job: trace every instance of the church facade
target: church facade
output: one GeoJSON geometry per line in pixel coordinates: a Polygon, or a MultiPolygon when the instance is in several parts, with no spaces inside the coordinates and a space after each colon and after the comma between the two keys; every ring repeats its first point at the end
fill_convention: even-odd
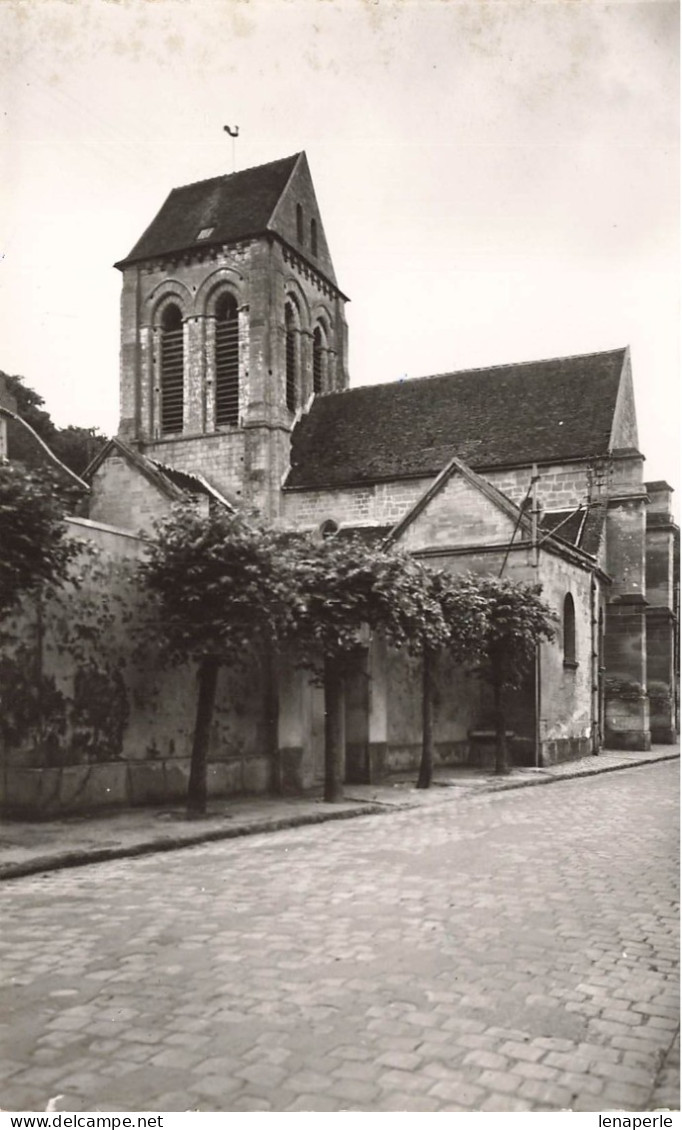
{"type": "MultiPolygon", "coordinates": [[[[338,287],[305,154],[173,190],[131,252],[122,261],[120,431],[88,469],[89,525],[142,535],[179,498],[190,494],[205,506],[252,507],[274,523],[340,537],[353,533],[378,544],[396,544],[438,567],[494,573],[543,584],[543,596],[560,616],[559,638],[542,647],[529,687],[514,699],[512,751],[518,763],[534,764],[597,753],[602,747],[640,749],[675,740],[678,714],[675,641],[678,610],[674,568],[676,538],[667,483],[643,481],[628,349],[450,373],[359,388],[349,387],[345,295],[338,287]]],[[[346,777],[366,782],[415,764],[419,754],[420,682],[416,665],[371,639],[346,690],[346,777]]],[[[297,671],[280,670],[278,752],[284,783],[297,790],[313,787],[323,776],[321,693],[297,671]]],[[[444,665],[438,672],[436,750],[442,763],[486,762],[491,724],[490,704],[478,682],[444,665]]],[[[213,761],[228,763],[233,755],[225,731],[214,734],[213,761]]],[[[135,760],[135,728],[131,722],[122,757],[135,760]]],[[[164,733],[159,739],[181,760],[189,755],[164,733]]],[[[251,776],[252,787],[267,786],[267,767],[251,776]]],[[[231,788],[229,776],[216,776],[215,792],[231,788]]]]}

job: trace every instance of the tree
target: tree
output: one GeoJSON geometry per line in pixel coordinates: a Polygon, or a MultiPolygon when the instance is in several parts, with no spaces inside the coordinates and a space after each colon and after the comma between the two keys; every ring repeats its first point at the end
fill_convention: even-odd
{"type": "Polygon", "coordinates": [[[0,616],[6,614],[22,594],[33,591],[45,583],[60,584],[67,578],[69,563],[82,547],[77,540],[68,538],[64,520],[63,502],[53,476],[47,472],[29,472],[11,465],[5,465],[0,467],[0,616]]]}
{"type": "Polygon", "coordinates": [[[357,539],[330,538],[319,541],[299,536],[296,545],[296,593],[289,639],[302,664],[312,670],[323,686],[325,702],[325,802],[335,802],[342,798],[341,765],[343,752],[344,682],[350,665],[360,649],[362,630],[381,631],[392,646],[418,652],[424,639],[435,641],[444,637],[444,627],[439,604],[431,597],[427,571],[411,558],[398,552],[370,548],[357,539]]]}
{"type": "MultiPolygon", "coordinates": [[[[64,428],[57,428],[49,412],[44,409],[44,398],[24,383],[24,379],[17,375],[9,375],[0,371],[0,384],[2,377],[10,394],[16,402],[16,412],[36,433],[65,465],[80,476],[108,440],[97,428],[71,425],[64,428]]],[[[19,449],[15,457],[22,460],[26,445],[24,437],[19,435],[16,439],[19,449]]]]}
{"type": "Polygon", "coordinates": [[[486,634],[489,603],[482,591],[478,577],[473,574],[452,574],[441,570],[428,574],[429,596],[439,607],[442,617],[442,630],[421,637],[422,671],[422,752],[416,788],[425,789],[431,786],[433,769],[434,680],[434,670],[437,654],[445,654],[456,664],[472,664],[480,658],[486,634]]]}
{"type": "Polygon", "coordinates": [[[494,703],[494,718],[496,738],[496,774],[507,774],[509,769],[506,735],[506,707],[505,698],[508,691],[519,688],[535,662],[538,647],[542,641],[551,641],[554,637],[558,615],[540,599],[541,586],[490,577],[480,577],[477,582],[480,593],[487,605],[485,633],[480,651],[481,657],[477,672],[492,688],[494,703]]]}
{"type": "Polygon", "coordinates": [[[289,626],[293,593],[296,589],[285,537],[277,532],[245,519],[243,515],[220,510],[204,517],[189,504],[178,506],[170,517],[160,522],[139,572],[148,592],[157,599],[159,612],[158,628],[166,656],[171,662],[182,663],[191,658],[198,662],[198,694],[187,802],[188,816],[206,813],[207,785],[207,754],[220,665],[239,666],[265,648],[274,648],[289,626]]]}
{"type": "Polygon", "coordinates": [[[71,470],[80,476],[107,442],[107,438],[97,428],[70,425],[57,430],[49,445],[57,457],[71,470]]]}
{"type": "Polygon", "coordinates": [[[50,414],[42,407],[45,403],[43,397],[25,384],[24,379],[17,375],[10,375],[0,371],[0,378],[4,378],[7,389],[16,402],[16,411],[49,446],[57,430],[56,426],[52,420],[50,414]]]}

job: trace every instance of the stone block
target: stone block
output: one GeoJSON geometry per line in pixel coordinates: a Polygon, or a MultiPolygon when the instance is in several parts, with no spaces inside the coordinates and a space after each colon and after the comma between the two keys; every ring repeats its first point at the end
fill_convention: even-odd
{"type": "Polygon", "coordinates": [[[282,790],[285,795],[300,792],[304,786],[303,777],[303,749],[299,747],[285,747],[280,750],[282,785],[282,790]]]}
{"type": "Polygon", "coordinates": [[[189,783],[189,760],[184,760],[174,759],[164,762],[164,766],[166,783],[166,798],[168,801],[175,800],[182,800],[186,797],[189,783]]]}
{"type": "Polygon", "coordinates": [[[27,768],[7,767],[5,771],[5,811],[36,818],[48,815],[57,810],[58,806],[60,768],[27,768]]]}
{"type": "Polygon", "coordinates": [[[210,762],[207,768],[207,790],[209,796],[226,796],[241,791],[240,782],[237,776],[241,766],[223,761],[210,762]]]}
{"type": "Polygon", "coordinates": [[[142,762],[128,762],[130,802],[134,805],[162,803],[169,800],[164,763],[148,761],[142,762]]]}
{"type": "MultiPolygon", "coordinates": [[[[103,807],[114,805],[123,805],[129,802],[127,770],[126,762],[108,763],[89,766],[87,775],[81,782],[79,795],[71,803],[74,810],[78,810],[103,807]]],[[[61,772],[59,803],[61,807],[64,803],[62,799],[62,789],[77,784],[77,778],[73,778],[67,785],[63,784],[65,772],[63,768],[61,772]]],[[[79,769],[84,767],[70,767],[79,769]]]]}
{"type": "Polygon", "coordinates": [[[251,758],[244,764],[243,781],[243,786],[245,791],[251,793],[259,793],[266,792],[269,786],[270,776],[270,768],[269,759],[265,757],[251,758]]]}
{"type": "Polygon", "coordinates": [[[97,766],[81,765],[62,766],[60,777],[59,790],[59,807],[65,811],[76,811],[83,806],[83,799],[88,793],[89,776],[97,766]]]}

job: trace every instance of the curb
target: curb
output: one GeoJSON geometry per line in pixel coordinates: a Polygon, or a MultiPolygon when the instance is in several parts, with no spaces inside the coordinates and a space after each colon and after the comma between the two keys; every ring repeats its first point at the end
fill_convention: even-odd
{"type": "Polygon", "coordinates": [[[549,775],[545,777],[531,778],[523,780],[504,782],[487,786],[481,791],[486,793],[510,790],[527,787],[531,787],[588,777],[670,761],[680,759],[679,753],[661,755],[655,758],[645,758],[634,760],[618,765],[609,765],[580,770],[566,772],[558,776],[549,775]]]}
{"type": "MultiPolygon", "coordinates": [[[[251,821],[230,827],[212,829],[182,837],[147,840],[130,845],[78,850],[38,857],[13,864],[0,865],[0,882],[32,875],[104,862],[178,850],[207,843],[284,830],[368,815],[384,815],[394,812],[402,812],[422,807],[419,803],[407,800],[403,803],[357,802],[341,811],[330,808],[314,813],[251,821]]],[[[465,801],[471,797],[552,784],[680,759],[680,753],[676,752],[651,759],[637,759],[618,765],[602,766],[565,773],[561,775],[506,781],[483,787],[460,798],[465,801]]]]}
{"type": "Polygon", "coordinates": [[[131,858],[151,854],[168,852],[205,843],[237,838],[254,834],[274,832],[300,826],[312,825],[329,821],[353,818],[357,816],[382,814],[390,810],[386,806],[370,803],[338,811],[332,810],[319,813],[252,821],[232,827],[207,830],[190,836],[149,840],[126,846],[77,850],[56,855],[41,856],[14,864],[0,865],[0,881],[28,876],[34,874],[82,866],[124,858],[131,858]]]}

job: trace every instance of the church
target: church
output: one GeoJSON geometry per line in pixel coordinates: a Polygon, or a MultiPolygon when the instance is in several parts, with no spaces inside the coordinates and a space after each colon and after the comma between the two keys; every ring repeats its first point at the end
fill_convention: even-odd
{"type": "MultiPolygon", "coordinates": [[[[541,646],[532,680],[513,700],[511,746],[516,764],[537,765],[596,754],[603,748],[647,750],[653,742],[673,743],[678,729],[676,539],[667,482],[644,482],[628,348],[453,372],[364,387],[350,387],[347,356],[346,294],[339,288],[304,152],[258,167],[175,188],[128,255],[115,265],[122,274],[120,428],[84,474],[90,491],[83,525],[104,542],[118,532],[140,544],[155,520],[188,494],[200,505],[252,508],[274,523],[336,538],[356,534],[373,543],[399,546],[425,562],[455,571],[469,570],[538,583],[561,621],[556,642],[541,646]]],[[[346,690],[346,780],[368,782],[417,765],[420,746],[420,679],[416,663],[386,650],[380,639],[370,639],[346,690]]],[[[185,720],[179,738],[177,711],[155,707],[155,722],[135,720],[141,696],[131,687],[132,704],[116,761],[125,764],[124,802],[141,803],[181,794],[188,756],[193,696],[187,681],[185,720]],[[139,752],[141,725],[154,762],[154,775],[139,752]]],[[[321,693],[300,672],[282,668],[277,675],[280,710],[276,751],[286,788],[304,790],[316,787],[323,773],[321,693]]],[[[491,706],[479,681],[443,664],[438,672],[435,744],[440,764],[485,764],[490,751],[491,706]]],[[[237,726],[227,705],[211,742],[214,793],[266,789],[269,777],[259,740],[262,703],[255,688],[237,726]]]]}

